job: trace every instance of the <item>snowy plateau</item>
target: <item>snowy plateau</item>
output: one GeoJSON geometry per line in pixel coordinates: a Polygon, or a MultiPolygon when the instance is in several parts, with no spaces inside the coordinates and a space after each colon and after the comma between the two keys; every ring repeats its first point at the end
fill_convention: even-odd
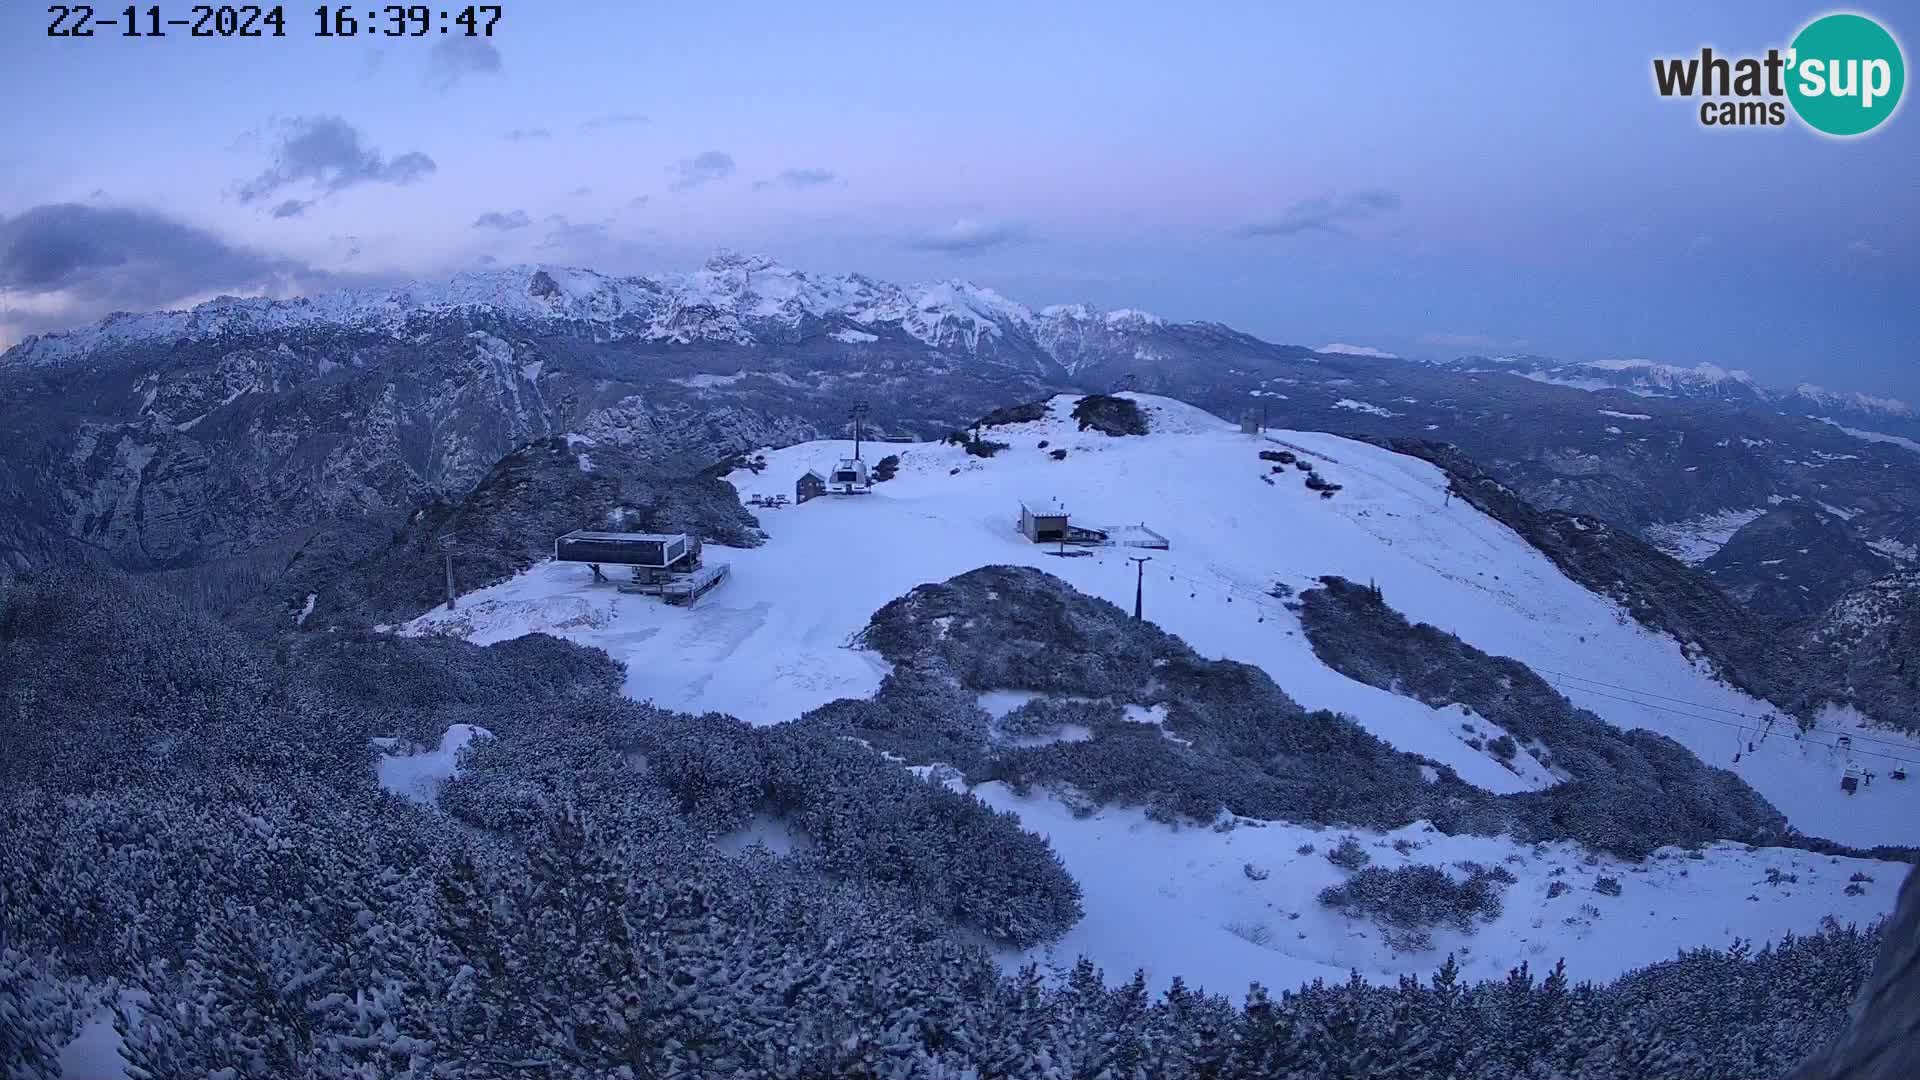
{"type": "MultiPolygon", "coordinates": [[[[1920,785],[1882,782],[1843,796],[1839,733],[1885,757],[1920,761],[1914,741],[1830,711],[1806,740],[1757,727],[1771,707],[1715,679],[1671,638],[1645,628],[1614,603],[1572,582],[1518,534],[1448,493],[1446,476],[1428,463],[1362,442],[1302,430],[1252,434],[1174,399],[1129,394],[1149,418],[1150,435],[1114,437],[1075,425],[1072,396],[1053,398],[1043,419],[991,427],[987,437],[1008,446],[987,458],[950,443],[868,446],[867,455],[898,454],[898,475],[861,496],[830,496],[757,514],[769,542],[751,550],[708,548],[708,560],[730,563],[731,579],[689,609],[616,592],[581,565],[549,561],[394,629],[400,634],[453,634],[483,645],[541,631],[604,650],[626,665],[626,694],[673,710],[727,712],[757,725],[780,724],[833,699],[873,695],[888,665],[856,642],[875,610],[919,586],[990,565],[1033,566],[1130,611],[1137,581],[1129,555],[1150,555],[1141,580],[1145,617],[1207,657],[1255,664],[1304,707],[1342,712],[1394,747],[1449,765],[1465,782],[1499,794],[1552,786],[1558,778],[1526,752],[1507,763],[1462,737],[1462,723],[1490,738],[1494,725],[1456,704],[1439,708],[1347,678],[1317,659],[1294,608],[1280,598],[1333,575],[1376,586],[1390,606],[1490,654],[1520,660],[1578,706],[1617,726],[1667,734],[1708,764],[1736,772],[1804,833],[1860,847],[1911,842],[1920,834],[1920,785]],[[1078,559],[1030,542],[1016,529],[1022,498],[1056,500],[1077,524],[1142,524],[1169,539],[1169,549],[1096,548],[1078,559]],[[1340,489],[1332,499],[1303,488],[1302,472],[1273,473],[1258,452],[1286,448],[1340,489]]],[[[1497,921],[1473,935],[1437,930],[1431,949],[1395,952],[1375,926],[1324,909],[1314,896],[1343,875],[1324,858],[1346,831],[1283,821],[1234,820],[1213,828],[1156,824],[1138,810],[1108,807],[1083,817],[1054,795],[983,782],[972,793],[1048,839],[1085,891],[1085,918],[1062,939],[1030,955],[1065,963],[1088,954],[1116,979],[1142,967],[1157,987],[1174,977],[1221,989],[1360,974],[1376,982],[1429,973],[1450,950],[1473,977],[1500,978],[1515,963],[1565,960],[1575,978],[1602,980],[1691,948],[1815,931],[1827,917],[1865,925],[1893,908],[1893,888],[1847,889],[1854,874],[1897,882],[1906,866],[1725,842],[1696,855],[1668,847],[1635,864],[1572,846],[1442,834],[1420,823],[1388,833],[1355,833],[1377,865],[1501,865],[1515,877],[1497,921]]],[[[765,466],[728,475],[743,500],[792,493],[796,477],[847,456],[849,442],[817,441],[761,452],[765,466]]],[[[437,755],[395,784],[416,790],[444,773],[437,755]]],[[[999,694],[981,704],[997,714],[1019,699],[999,694]]]]}

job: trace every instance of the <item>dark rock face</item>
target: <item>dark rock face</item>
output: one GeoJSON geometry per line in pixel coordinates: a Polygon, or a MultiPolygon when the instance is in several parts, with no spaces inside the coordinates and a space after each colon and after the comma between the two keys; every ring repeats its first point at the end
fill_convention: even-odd
{"type": "Polygon", "coordinates": [[[1852,535],[1842,517],[1801,504],[1780,506],[1746,524],[1700,566],[1728,595],[1758,611],[1788,617],[1806,616],[1824,610],[1844,593],[1893,571],[1894,563],[1852,535]]]}
{"type": "Polygon", "coordinates": [[[1790,1074],[1789,1080],[1907,1080],[1920,1074],[1920,871],[1909,872],[1893,917],[1883,929],[1882,944],[1871,976],[1854,1006],[1852,1023],[1836,1042],[1790,1074]]]}
{"type": "Polygon", "coordinates": [[[1920,725],[1920,571],[1894,574],[1848,592],[1819,616],[1796,625],[1791,652],[1801,666],[1807,701],[1855,705],[1872,717],[1911,730],[1920,725]]]}

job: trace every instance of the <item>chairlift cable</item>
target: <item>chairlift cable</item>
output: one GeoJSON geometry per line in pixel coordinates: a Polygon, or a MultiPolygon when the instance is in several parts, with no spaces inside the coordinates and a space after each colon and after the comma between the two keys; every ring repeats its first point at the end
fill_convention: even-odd
{"type": "MultiPolygon", "coordinates": [[[[1583,688],[1570,688],[1580,689],[1587,693],[1687,718],[1733,727],[1741,726],[1734,722],[1687,712],[1638,700],[1607,694],[1583,688]]],[[[1852,755],[1870,756],[1897,762],[1903,760],[1892,755],[1849,747],[1816,739],[1805,738],[1798,740],[1833,750],[1844,751],[1852,755]]]]}
{"type": "MultiPolygon", "coordinates": [[[[1539,672],[1607,688],[1658,699],[1693,708],[1725,713],[1764,723],[1773,723],[1778,718],[1771,716],[1760,716],[1740,710],[1679,699],[1656,692],[1612,684],[1589,677],[1542,668],[1534,668],[1539,672]]],[[[1814,725],[1804,730],[1821,732],[1854,740],[1871,742],[1903,750],[1914,751],[1914,744],[1821,726],[1814,725]]],[[[1598,692],[1579,687],[1587,692],[1598,692]]]]}

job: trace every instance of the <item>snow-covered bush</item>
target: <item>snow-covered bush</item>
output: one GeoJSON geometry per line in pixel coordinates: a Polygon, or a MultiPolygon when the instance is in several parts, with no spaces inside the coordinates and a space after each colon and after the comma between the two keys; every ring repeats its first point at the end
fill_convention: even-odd
{"type": "Polygon", "coordinates": [[[1470,873],[1464,882],[1457,882],[1442,869],[1424,864],[1388,869],[1369,867],[1360,869],[1343,883],[1325,888],[1318,895],[1319,902],[1353,917],[1368,917],[1391,929],[1419,931],[1445,925],[1470,933],[1478,921],[1495,919],[1503,908],[1495,877],[1483,872],[1470,873]]]}
{"type": "Polygon", "coordinates": [[[1078,399],[1071,413],[1082,431],[1092,428],[1110,436],[1145,435],[1149,433],[1149,425],[1145,414],[1133,400],[1104,394],[1094,394],[1078,399]]]}
{"type": "Polygon", "coordinates": [[[1327,860],[1334,865],[1350,871],[1356,871],[1370,863],[1371,857],[1353,836],[1344,836],[1336,847],[1330,850],[1326,856],[1327,860]]]}

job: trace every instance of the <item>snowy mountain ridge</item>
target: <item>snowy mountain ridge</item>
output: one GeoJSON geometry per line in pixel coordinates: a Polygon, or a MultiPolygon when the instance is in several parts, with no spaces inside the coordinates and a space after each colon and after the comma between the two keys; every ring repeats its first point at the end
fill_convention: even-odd
{"type": "Polygon", "coordinates": [[[1611,359],[1594,361],[1562,361],[1540,355],[1505,355],[1493,357],[1471,355],[1437,362],[1433,365],[1467,373],[1507,373],[1548,384],[1592,391],[1619,389],[1639,396],[1684,399],[1709,399],[1775,405],[1780,407],[1832,409],[1909,421],[1917,415],[1912,405],[1899,399],[1856,392],[1839,392],[1805,381],[1789,389],[1763,386],[1749,371],[1727,368],[1704,361],[1688,367],[1640,358],[1611,359]]]}
{"type": "Polygon", "coordinates": [[[1044,343],[1072,341],[1092,329],[1111,336],[1164,326],[1165,320],[1130,308],[1104,312],[1086,305],[1055,305],[1037,312],[988,288],[958,279],[904,287],[858,275],[811,275],[758,255],[720,254],[692,272],[619,277],[581,268],[534,265],[459,273],[446,280],[382,288],[353,288],[288,299],[220,297],[186,310],[114,314],[89,327],[26,338],[0,360],[24,364],[58,364],[110,347],[168,344],[313,327],[342,327],[403,335],[418,318],[465,313],[497,316],[539,324],[572,323],[590,327],[597,340],[637,339],[679,344],[707,341],[749,345],[783,341],[809,321],[846,324],[870,331],[891,328],[934,349],[976,352],[1000,339],[1017,336],[1044,343]]]}

